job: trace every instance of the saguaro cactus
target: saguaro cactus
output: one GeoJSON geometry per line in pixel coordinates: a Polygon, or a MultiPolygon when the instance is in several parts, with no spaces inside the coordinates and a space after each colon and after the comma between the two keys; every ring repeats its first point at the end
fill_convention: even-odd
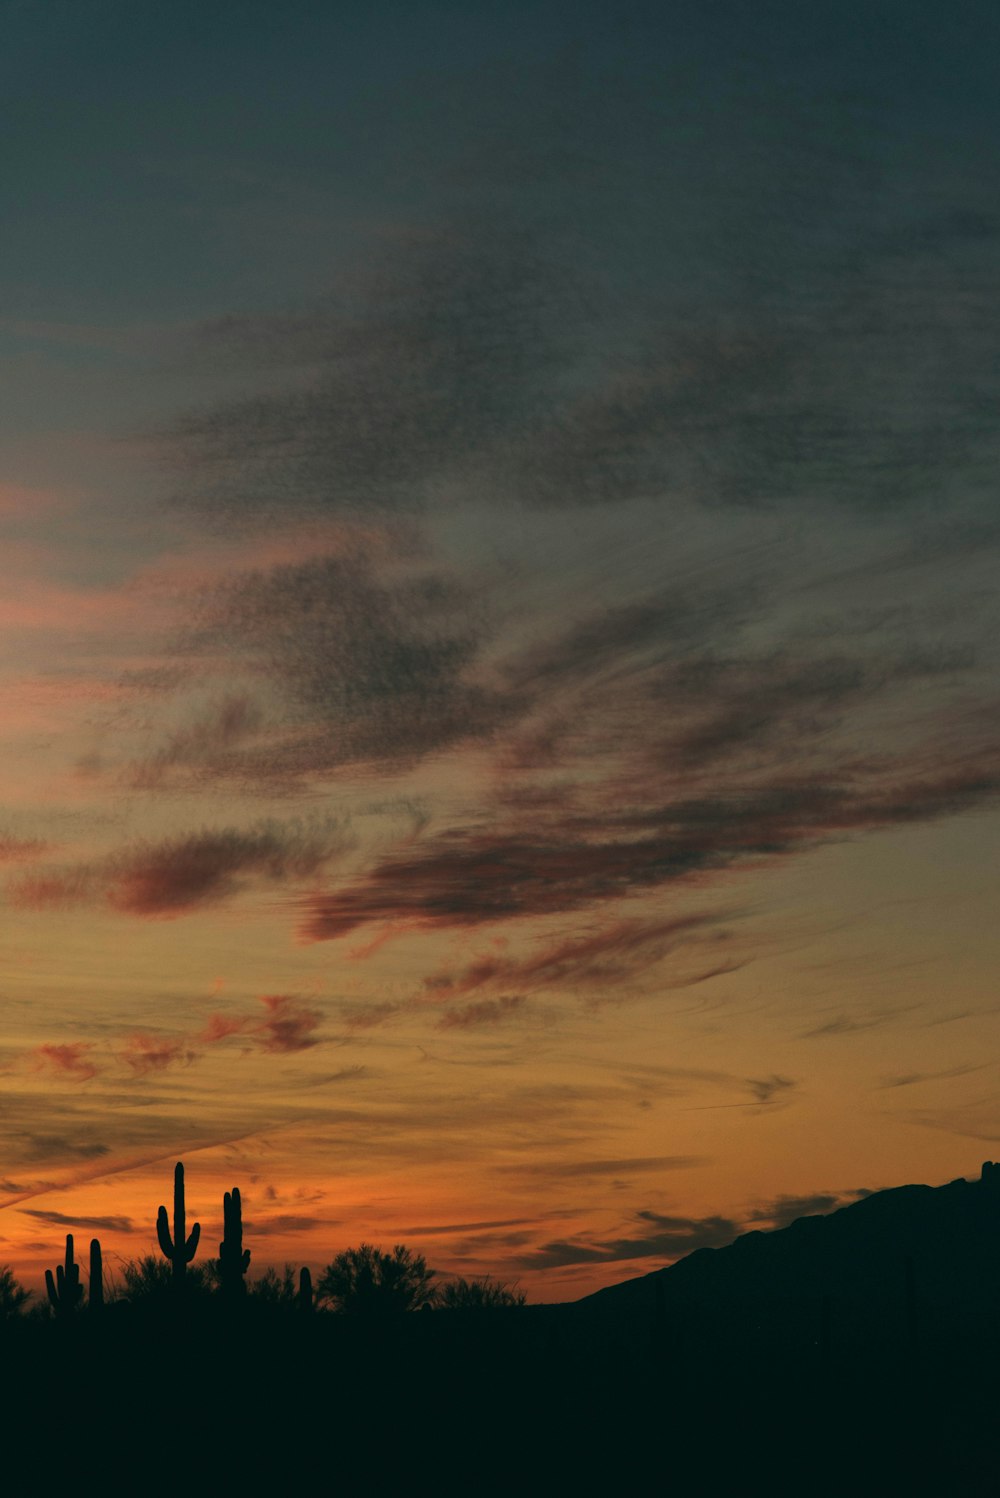
{"type": "Polygon", "coordinates": [[[242,1248],[242,1213],[240,1191],[234,1187],[233,1192],[224,1194],[224,1235],[219,1247],[219,1271],[222,1290],[229,1297],[236,1298],[246,1293],[245,1277],[250,1261],[250,1251],[242,1248]]]}
{"type": "Polygon", "coordinates": [[[313,1291],[311,1273],[307,1266],[303,1266],[300,1271],[297,1304],[299,1310],[307,1313],[313,1311],[313,1291]]]}
{"type": "Polygon", "coordinates": [[[187,1267],[194,1257],[200,1236],[200,1224],[195,1222],[189,1237],[185,1237],[186,1227],[183,1163],[177,1162],[174,1174],[174,1226],[172,1239],[169,1229],[166,1206],[160,1205],[157,1220],[157,1232],[160,1249],[172,1265],[174,1286],[180,1287],[187,1267]]]}
{"type": "Polygon", "coordinates": [[[72,1314],[79,1302],[82,1294],[79,1268],[74,1261],[74,1242],[72,1234],[66,1234],[65,1266],[57,1266],[55,1281],[51,1270],[45,1270],[45,1279],[48,1297],[58,1317],[65,1318],[72,1314]]]}
{"type": "Polygon", "coordinates": [[[99,1239],[91,1239],[90,1250],[88,1296],[88,1309],[93,1312],[98,1312],[103,1308],[104,1302],[102,1252],[99,1239]]]}

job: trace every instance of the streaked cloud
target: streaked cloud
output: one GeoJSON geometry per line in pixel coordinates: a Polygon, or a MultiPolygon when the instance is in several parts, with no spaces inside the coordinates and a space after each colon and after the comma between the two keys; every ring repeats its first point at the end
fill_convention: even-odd
{"type": "Polygon", "coordinates": [[[518,1266],[524,1269],[548,1269],[571,1265],[606,1263],[648,1258],[672,1261],[699,1248],[716,1248],[730,1243],[740,1231],[736,1222],[720,1215],[698,1218],[666,1215],[645,1209],[635,1212],[631,1232],[625,1236],[598,1241],[587,1241],[582,1238],[551,1241],[516,1259],[518,1266]]]}
{"type": "Polygon", "coordinates": [[[196,1053],[183,1038],[137,1032],[126,1037],[118,1052],[120,1058],[137,1077],[151,1072],[162,1071],[174,1064],[190,1064],[196,1057],[196,1053]]]}
{"type": "Polygon", "coordinates": [[[229,315],[205,323],[199,333],[200,354],[219,363],[246,364],[272,376],[258,395],[193,411],[163,436],[170,462],[183,473],[183,502],[228,521],[318,513],[421,508],[435,484],[473,477],[529,423],[567,340],[566,318],[580,299],[572,281],[525,236],[467,222],[385,243],[378,263],[324,304],[292,315],[229,315]]]}
{"type": "Polygon", "coordinates": [[[124,915],[173,918],[195,909],[224,902],[255,883],[276,884],[303,879],[315,873],[351,842],[342,828],[298,823],[259,823],[243,829],[206,830],[165,840],[133,845],[102,860],[22,878],[8,888],[13,903],[36,910],[85,903],[103,903],[124,915]]]}
{"type": "Polygon", "coordinates": [[[444,1030],[496,1025],[515,1016],[525,1003],[524,995],[505,995],[494,999],[488,999],[468,1004],[460,1008],[451,1009],[441,1016],[436,1028],[444,1030]]]}
{"type": "Polygon", "coordinates": [[[743,795],[726,794],[663,805],[610,810],[602,822],[577,813],[546,829],[451,829],[405,852],[380,859],[368,874],[339,891],[306,898],[300,931],[303,941],[332,940],[377,921],[426,927],[457,927],[579,910],[628,895],[645,894],[715,872],[769,862],[849,834],[934,819],[977,808],[993,800],[1000,789],[1000,775],[986,762],[979,766],[900,778],[857,766],[852,776],[796,777],[766,783],[743,795]]]}
{"type": "Polygon", "coordinates": [[[18,1208],[22,1214],[50,1225],[96,1232],[105,1231],[120,1233],[130,1233],[134,1231],[134,1226],[131,1218],[119,1215],[101,1216],[77,1216],[49,1210],[26,1208],[18,1208]]]}
{"type": "Polygon", "coordinates": [[[89,1042],[70,1042],[62,1044],[45,1043],[38,1047],[35,1053],[39,1065],[57,1075],[63,1075],[78,1081],[88,1081],[96,1075],[98,1069],[92,1057],[94,1046],[89,1042]]]}

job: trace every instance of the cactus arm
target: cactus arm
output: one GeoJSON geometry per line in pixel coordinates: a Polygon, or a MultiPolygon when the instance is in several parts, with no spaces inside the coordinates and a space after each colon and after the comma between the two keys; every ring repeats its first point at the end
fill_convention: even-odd
{"type": "Polygon", "coordinates": [[[174,1256],[174,1246],[170,1236],[166,1207],[161,1205],[158,1212],[157,1221],[157,1235],[161,1251],[168,1260],[172,1260],[174,1256]]]}
{"type": "Polygon", "coordinates": [[[200,1223],[196,1222],[193,1226],[192,1231],[185,1246],[186,1261],[191,1262],[195,1255],[200,1237],[200,1223]]]}
{"type": "Polygon", "coordinates": [[[50,1302],[55,1310],[59,1311],[59,1298],[51,1269],[45,1269],[45,1280],[48,1297],[50,1302]]]}

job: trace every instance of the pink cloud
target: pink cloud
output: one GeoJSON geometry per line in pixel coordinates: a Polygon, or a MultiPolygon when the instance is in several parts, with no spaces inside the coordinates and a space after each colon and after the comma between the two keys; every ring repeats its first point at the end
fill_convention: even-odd
{"type": "Polygon", "coordinates": [[[319,1012],[300,1003],[295,997],[286,995],[267,995],[260,998],[266,1008],[267,1016],[254,1030],[259,1035],[264,1049],[275,1052],[291,1052],[309,1048],[318,1043],[314,1033],[322,1020],[319,1012]]]}
{"type": "Polygon", "coordinates": [[[118,1056],[138,1075],[145,1075],[151,1072],[162,1071],[172,1064],[189,1064],[196,1059],[197,1053],[191,1049],[188,1041],[183,1037],[172,1038],[137,1032],[127,1037],[118,1056]]]}
{"type": "Polygon", "coordinates": [[[558,812],[548,819],[524,817],[519,825],[448,830],[401,853],[390,854],[350,885],[305,899],[299,937],[306,942],[333,940],[375,923],[409,923],[426,928],[464,928],[525,917],[552,916],[658,891],[680,883],[706,883],[734,870],[754,868],[847,836],[955,815],[995,801],[1000,791],[994,755],[984,755],[966,768],[894,777],[861,764],[825,774],[782,776],[750,787],[632,807],[619,801],[618,809],[558,812]]]}
{"type": "Polygon", "coordinates": [[[213,1014],[209,1019],[206,1025],[196,1038],[207,1044],[213,1044],[232,1035],[245,1032],[250,1021],[245,1017],[228,1016],[221,1014],[213,1014]]]}
{"type": "Polygon", "coordinates": [[[243,1035],[257,1043],[263,1050],[274,1053],[288,1053],[308,1049],[319,1043],[315,1033],[322,1020],[321,1012],[304,1004],[295,995],[263,995],[259,997],[266,1010],[264,1017],[215,1014],[211,1016],[197,1038],[205,1044],[214,1044],[233,1035],[243,1035]]]}
{"type": "Polygon", "coordinates": [[[467,1005],[463,1008],[447,1011],[440,1020],[437,1029],[468,1028],[499,1023],[510,1017],[523,1007],[524,995],[508,995],[496,999],[484,1000],[467,1005]]]}
{"type": "Polygon", "coordinates": [[[35,1054],[41,1067],[50,1070],[53,1074],[66,1076],[79,1081],[87,1081],[97,1075],[98,1069],[88,1057],[94,1046],[86,1041],[60,1044],[44,1044],[38,1047],[35,1054]]]}
{"type": "Polygon", "coordinates": [[[147,918],[170,918],[231,898],[254,880],[275,883],[307,877],[327,862],[344,843],[344,833],[335,827],[264,823],[251,828],[206,830],[173,839],[135,845],[105,859],[19,880],[7,890],[12,903],[35,910],[103,899],[121,913],[147,918]]]}
{"type": "Polygon", "coordinates": [[[718,913],[696,913],[654,921],[624,920],[604,925],[585,936],[546,942],[525,958],[512,958],[501,955],[480,957],[457,973],[435,975],[425,980],[425,989],[436,998],[449,999],[492,985],[536,987],[568,981],[591,984],[615,982],[656,964],[681,946],[718,940],[718,913]]]}

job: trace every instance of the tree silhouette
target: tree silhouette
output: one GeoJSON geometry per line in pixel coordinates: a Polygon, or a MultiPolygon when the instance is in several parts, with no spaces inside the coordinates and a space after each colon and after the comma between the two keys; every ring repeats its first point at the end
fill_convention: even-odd
{"type": "Polygon", "coordinates": [[[0,1322],[11,1319],[19,1314],[31,1295],[16,1279],[10,1266],[1,1266],[0,1271],[0,1322]]]}
{"type": "Polygon", "coordinates": [[[249,1285],[249,1295],[266,1304],[292,1308],[298,1300],[298,1287],[295,1269],[292,1264],[285,1263],[282,1273],[270,1265],[263,1274],[249,1285]]]}
{"type": "Polygon", "coordinates": [[[448,1310],[490,1310],[523,1307],[526,1302],[526,1295],[502,1281],[494,1281],[488,1275],[480,1279],[467,1280],[461,1277],[444,1284],[437,1292],[436,1303],[442,1308],[448,1310]]]}
{"type": "Polygon", "coordinates": [[[346,1314],[372,1316],[415,1310],[434,1302],[435,1290],[431,1283],[436,1271],[428,1269],[424,1258],[402,1245],[395,1245],[391,1254],[369,1244],[364,1243],[339,1254],[325,1269],[318,1285],[318,1293],[338,1311],[346,1314]]]}

